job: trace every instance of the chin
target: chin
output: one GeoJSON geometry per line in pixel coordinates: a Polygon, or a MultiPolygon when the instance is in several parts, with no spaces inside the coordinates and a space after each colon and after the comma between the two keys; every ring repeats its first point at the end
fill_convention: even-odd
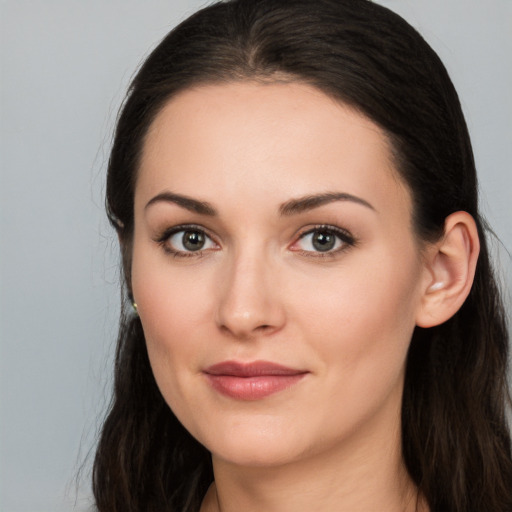
{"type": "Polygon", "coordinates": [[[254,444],[251,446],[242,446],[238,445],[230,447],[219,447],[219,451],[211,451],[213,457],[220,459],[230,464],[241,467],[264,468],[275,467],[284,465],[293,462],[301,457],[295,450],[282,445],[283,443],[275,443],[263,442],[260,444],[254,444]]]}
{"type": "Polygon", "coordinates": [[[240,427],[228,429],[222,429],[216,432],[212,430],[200,441],[211,452],[212,456],[234,465],[249,467],[266,467],[283,465],[299,458],[305,451],[301,442],[290,435],[290,430],[273,426],[252,425],[248,428],[240,427]]]}

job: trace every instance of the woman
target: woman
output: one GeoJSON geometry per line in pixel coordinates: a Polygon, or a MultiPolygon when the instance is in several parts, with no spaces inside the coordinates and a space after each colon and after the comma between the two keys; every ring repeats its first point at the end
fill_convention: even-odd
{"type": "Polygon", "coordinates": [[[393,12],[365,0],[231,0],[201,10],[172,31],[152,53],[134,79],[118,121],[107,177],[107,211],[121,243],[126,296],[117,349],[114,399],[99,442],[94,469],[94,489],[98,510],[193,511],[272,510],[512,511],[512,457],[506,410],[507,331],[499,293],[492,272],[477,200],[477,185],[471,145],[457,95],[441,62],[416,31],[393,12]]]}

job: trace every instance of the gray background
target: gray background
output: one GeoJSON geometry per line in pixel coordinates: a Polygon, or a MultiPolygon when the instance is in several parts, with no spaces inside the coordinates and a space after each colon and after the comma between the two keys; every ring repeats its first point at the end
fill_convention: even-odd
{"type": "MultiPolygon", "coordinates": [[[[1,143],[0,215],[0,512],[55,512],[88,509],[90,452],[108,397],[118,304],[116,239],[106,224],[103,211],[104,175],[113,122],[129,78],[149,49],[177,22],[206,2],[198,0],[90,0],[84,3],[77,0],[0,0],[1,143]],[[81,487],[77,487],[74,477],[84,462],[81,487]]],[[[417,27],[445,61],[460,94],[472,135],[487,217],[505,246],[498,250],[509,293],[511,287],[510,257],[505,253],[512,250],[512,65],[512,0],[389,0],[380,2],[397,11],[417,27]]]]}

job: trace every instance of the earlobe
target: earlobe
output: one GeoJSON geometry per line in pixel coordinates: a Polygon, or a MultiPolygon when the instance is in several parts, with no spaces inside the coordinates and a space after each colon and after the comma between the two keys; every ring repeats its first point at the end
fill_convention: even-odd
{"type": "Polygon", "coordinates": [[[441,240],[429,248],[425,264],[426,277],[418,312],[416,318],[416,324],[421,327],[430,327],[441,324],[453,316],[460,308],[470,292],[473,281],[480,247],[477,227],[473,217],[466,212],[460,211],[452,214],[446,218],[444,234],[441,240]]]}

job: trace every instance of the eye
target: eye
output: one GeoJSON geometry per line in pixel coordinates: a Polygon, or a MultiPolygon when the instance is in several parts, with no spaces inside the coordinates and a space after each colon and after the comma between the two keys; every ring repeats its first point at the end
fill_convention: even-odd
{"type": "Polygon", "coordinates": [[[303,233],[300,237],[293,245],[290,249],[307,253],[335,253],[355,244],[354,238],[347,231],[331,226],[320,226],[303,233]]]}
{"type": "Polygon", "coordinates": [[[178,257],[183,256],[191,256],[195,254],[199,255],[204,251],[218,248],[217,244],[201,229],[193,226],[187,227],[176,227],[165,232],[158,240],[163,246],[166,251],[178,257]]]}

